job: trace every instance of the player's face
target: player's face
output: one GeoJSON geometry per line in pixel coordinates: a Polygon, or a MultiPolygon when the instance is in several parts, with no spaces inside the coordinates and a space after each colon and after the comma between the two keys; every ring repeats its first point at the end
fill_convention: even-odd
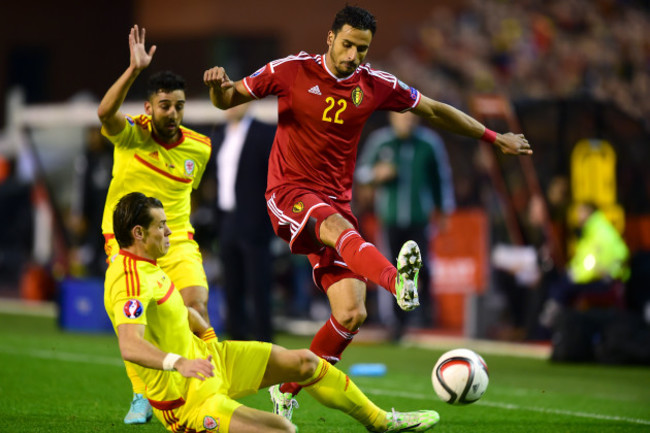
{"type": "Polygon", "coordinates": [[[183,118],[185,102],[185,92],[182,90],[176,90],[168,93],[161,91],[154,95],[150,100],[145,103],[146,113],[152,116],[152,123],[154,131],[159,138],[168,143],[172,143],[176,141],[180,138],[180,126],[183,118]]]}
{"type": "Polygon", "coordinates": [[[362,63],[366,56],[372,39],[372,32],[369,30],[360,30],[346,24],[335,34],[331,30],[327,36],[328,51],[326,61],[328,67],[337,77],[342,78],[350,75],[362,63]]]}
{"type": "Polygon", "coordinates": [[[150,225],[145,231],[143,238],[144,249],[149,257],[153,259],[157,259],[163,256],[167,253],[170,244],[169,237],[171,231],[167,225],[166,215],[162,208],[151,208],[150,212],[153,219],[150,225]]]}

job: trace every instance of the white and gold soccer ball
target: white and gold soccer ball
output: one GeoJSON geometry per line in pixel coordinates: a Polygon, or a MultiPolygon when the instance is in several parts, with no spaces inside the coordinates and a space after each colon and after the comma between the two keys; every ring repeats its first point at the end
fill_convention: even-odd
{"type": "Polygon", "coordinates": [[[482,357],[470,349],[460,348],[445,352],[438,360],[433,369],[431,378],[434,390],[440,399],[452,405],[464,405],[472,403],[480,399],[487,390],[489,380],[488,367],[482,357]]]}

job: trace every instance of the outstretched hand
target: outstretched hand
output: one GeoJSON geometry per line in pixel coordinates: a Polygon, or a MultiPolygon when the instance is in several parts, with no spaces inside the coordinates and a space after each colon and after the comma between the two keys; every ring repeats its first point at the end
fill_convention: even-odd
{"type": "Polygon", "coordinates": [[[533,152],[528,141],[523,134],[515,134],[510,132],[508,133],[498,135],[495,143],[501,150],[504,154],[523,155],[531,155],[533,152]]]}
{"type": "Polygon", "coordinates": [[[214,365],[211,363],[212,355],[210,355],[205,359],[191,359],[181,358],[175,363],[174,368],[183,376],[188,378],[193,377],[203,381],[207,378],[214,376],[214,365]]]}
{"type": "Polygon", "coordinates": [[[230,88],[234,86],[234,82],[230,79],[226,73],[225,69],[222,67],[214,67],[209,69],[204,72],[204,82],[209,88],[217,90],[222,89],[226,89],[230,88]]]}
{"type": "Polygon", "coordinates": [[[143,27],[140,31],[137,24],[131,28],[129,36],[130,58],[130,63],[133,68],[139,71],[148,67],[156,50],[156,45],[151,46],[148,52],[145,47],[145,30],[143,27]]]}

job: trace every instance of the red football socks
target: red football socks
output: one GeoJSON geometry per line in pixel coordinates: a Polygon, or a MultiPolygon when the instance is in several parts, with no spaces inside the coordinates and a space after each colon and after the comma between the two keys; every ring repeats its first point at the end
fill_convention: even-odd
{"type": "MultiPolygon", "coordinates": [[[[348,330],[337,322],[332,315],[330,319],[322,326],[313,339],[310,346],[310,350],[333,365],[339,361],[345,348],[349,345],[354,337],[358,332],[358,330],[352,331],[348,330]]],[[[282,383],[279,390],[284,393],[290,392],[294,396],[303,388],[296,383],[282,383]]]]}
{"type": "Polygon", "coordinates": [[[314,337],[310,346],[310,350],[320,357],[326,360],[333,365],[339,361],[344,350],[351,342],[354,337],[358,332],[358,330],[350,331],[338,323],[332,314],[329,319],[319,330],[314,337]]]}
{"type": "Polygon", "coordinates": [[[352,229],[348,229],[342,233],[336,243],[336,249],[338,253],[352,271],[367,278],[374,283],[384,287],[395,295],[395,279],[397,271],[394,265],[385,258],[373,244],[366,242],[356,230],[352,229]]]}

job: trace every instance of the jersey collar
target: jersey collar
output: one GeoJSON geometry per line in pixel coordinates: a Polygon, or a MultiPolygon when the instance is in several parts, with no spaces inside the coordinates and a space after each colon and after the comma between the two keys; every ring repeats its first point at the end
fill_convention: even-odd
{"type": "Polygon", "coordinates": [[[120,248],[119,253],[119,254],[130,258],[134,260],[144,261],[150,263],[154,265],[157,265],[157,261],[155,260],[145,258],[137,255],[125,250],[121,249],[120,248]]]}
{"type": "Polygon", "coordinates": [[[350,78],[356,74],[358,70],[358,68],[354,70],[351,74],[345,77],[341,78],[339,78],[329,70],[326,64],[326,54],[322,54],[321,57],[321,63],[325,71],[333,78],[337,81],[339,82],[344,81],[350,78]]]}
{"type": "Polygon", "coordinates": [[[167,150],[170,150],[176,147],[181,144],[184,140],[184,133],[182,128],[179,128],[180,137],[179,138],[176,142],[170,143],[169,144],[162,141],[156,134],[152,127],[151,131],[151,135],[155,142],[157,143],[163,147],[167,150]]]}

